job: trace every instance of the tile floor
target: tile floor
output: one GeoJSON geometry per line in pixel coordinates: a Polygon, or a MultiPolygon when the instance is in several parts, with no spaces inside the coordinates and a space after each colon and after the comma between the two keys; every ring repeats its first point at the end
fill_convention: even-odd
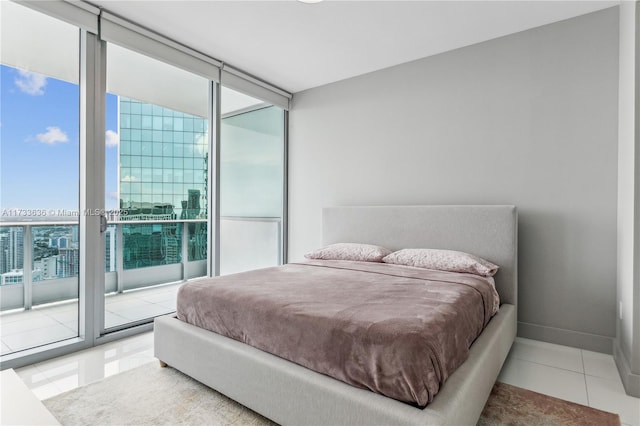
{"type": "Polygon", "coordinates": [[[622,383],[612,356],[584,350],[527,339],[517,338],[505,363],[498,380],[505,383],[610,412],[619,414],[622,424],[630,426],[640,426],[640,399],[631,397],[625,394],[622,383]]]}
{"type": "MultiPolygon", "coordinates": [[[[70,338],[77,336],[78,319],[78,301],[74,301],[38,306],[28,311],[17,311],[0,314],[0,340],[1,344],[0,353],[4,354],[53,342],[70,338]]],[[[107,328],[142,319],[149,318],[175,311],[176,293],[180,283],[175,283],[116,294],[107,295],[105,299],[105,324],[107,328]]]]}
{"type": "MultiPolygon", "coordinates": [[[[625,395],[612,356],[528,339],[517,338],[498,380],[512,385],[619,414],[623,425],[640,426],[640,399],[625,395]]],[[[148,362],[158,362],[153,356],[153,334],[150,332],[89,349],[84,351],[18,369],[17,373],[38,398],[45,399],[75,388],[136,367],[148,362]]]]}

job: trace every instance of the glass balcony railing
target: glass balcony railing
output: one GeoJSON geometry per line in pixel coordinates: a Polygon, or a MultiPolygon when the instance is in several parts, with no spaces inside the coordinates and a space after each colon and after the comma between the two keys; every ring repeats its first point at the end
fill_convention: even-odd
{"type": "MultiPolygon", "coordinates": [[[[207,220],[197,220],[129,221],[110,222],[105,233],[105,294],[119,293],[207,276],[207,220]]],[[[28,310],[37,305],[78,299],[79,248],[77,222],[1,222],[0,227],[0,268],[0,311],[19,309],[28,310]],[[23,267],[30,264],[31,268],[23,267]]],[[[281,264],[281,218],[258,218],[222,217],[220,223],[220,265],[221,275],[281,264]]]]}

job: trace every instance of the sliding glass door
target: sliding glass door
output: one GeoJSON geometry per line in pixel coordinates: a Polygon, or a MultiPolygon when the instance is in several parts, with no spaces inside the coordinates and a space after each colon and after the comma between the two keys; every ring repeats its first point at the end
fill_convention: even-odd
{"type": "Polygon", "coordinates": [[[123,328],[175,310],[175,297],[179,284],[185,280],[207,275],[208,183],[210,82],[206,79],[111,43],[107,43],[107,86],[106,117],[105,188],[108,225],[105,234],[105,287],[104,320],[105,329],[123,328]]]}
{"type": "Polygon", "coordinates": [[[79,233],[79,28],[14,3],[2,1],[0,5],[1,24],[0,75],[1,130],[0,149],[0,320],[1,355],[16,353],[78,336],[79,258],[81,249],[79,233]]]}

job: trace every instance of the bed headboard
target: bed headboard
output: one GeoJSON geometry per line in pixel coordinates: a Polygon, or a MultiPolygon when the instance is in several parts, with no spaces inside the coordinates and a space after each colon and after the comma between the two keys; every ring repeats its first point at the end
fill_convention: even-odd
{"type": "Polygon", "coordinates": [[[341,242],[351,242],[375,244],[394,250],[405,248],[429,248],[463,251],[485,258],[501,267],[495,277],[496,286],[501,298],[501,302],[517,305],[517,211],[515,206],[501,205],[442,205],[438,206],[381,206],[331,207],[323,209],[323,245],[341,242]]]}

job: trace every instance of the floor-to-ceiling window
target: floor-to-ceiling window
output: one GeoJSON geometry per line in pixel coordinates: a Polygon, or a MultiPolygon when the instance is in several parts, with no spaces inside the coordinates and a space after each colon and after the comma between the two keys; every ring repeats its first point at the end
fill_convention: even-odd
{"type": "Polygon", "coordinates": [[[209,57],[88,4],[68,2],[1,2],[0,94],[0,306],[1,368],[15,367],[151,328],[153,317],[175,311],[177,287],[187,280],[279,264],[284,262],[286,222],[286,113],[289,95],[209,57]]]}
{"type": "Polygon", "coordinates": [[[1,2],[0,95],[0,310],[1,354],[9,354],[78,336],[78,283],[80,247],[79,238],[79,28],[11,2],[1,2]]]}
{"type": "Polygon", "coordinates": [[[105,204],[108,215],[107,242],[104,256],[110,260],[105,279],[105,329],[119,327],[174,311],[177,287],[184,280],[207,275],[207,243],[209,128],[209,80],[112,43],[107,43],[107,77],[105,167],[105,204]]]}

